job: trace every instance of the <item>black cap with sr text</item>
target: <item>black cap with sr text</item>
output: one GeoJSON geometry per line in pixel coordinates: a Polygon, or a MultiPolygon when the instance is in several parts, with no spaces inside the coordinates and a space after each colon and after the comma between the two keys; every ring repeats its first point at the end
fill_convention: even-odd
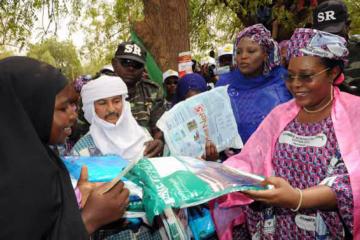
{"type": "Polygon", "coordinates": [[[115,54],[115,58],[126,59],[134,60],[135,61],[145,64],[146,60],[146,50],[137,44],[133,42],[124,42],[120,44],[119,45],[115,54]]]}
{"type": "Polygon", "coordinates": [[[320,3],[314,11],[313,16],[313,28],[318,30],[325,31],[331,33],[338,33],[342,31],[346,26],[348,19],[348,13],[346,5],[342,1],[336,0],[329,0],[320,3]]]}

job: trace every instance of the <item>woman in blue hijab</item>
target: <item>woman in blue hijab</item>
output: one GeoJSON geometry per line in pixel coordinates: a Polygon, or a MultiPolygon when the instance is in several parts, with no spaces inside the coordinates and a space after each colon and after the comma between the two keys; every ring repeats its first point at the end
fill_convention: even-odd
{"type": "MultiPolygon", "coordinates": [[[[206,82],[203,76],[197,73],[190,73],[192,74],[187,74],[184,76],[178,81],[177,88],[174,100],[174,105],[184,100],[208,90],[206,82]]],[[[216,147],[210,139],[206,142],[205,149],[205,154],[201,157],[204,159],[213,161],[218,159],[219,157],[216,147]]]]}
{"type": "Polygon", "coordinates": [[[262,121],[273,108],[280,104],[288,101],[292,97],[285,85],[284,78],[288,71],[280,65],[281,61],[278,43],[271,38],[271,33],[261,24],[257,24],[244,29],[238,35],[235,44],[235,57],[237,65],[237,69],[221,76],[216,86],[220,86],[229,85],[228,92],[237,124],[238,131],[244,143],[246,142],[262,121]]]}
{"type": "Polygon", "coordinates": [[[205,80],[200,74],[196,73],[190,73],[192,74],[187,74],[180,79],[177,85],[177,87],[174,104],[175,104],[182,101],[195,95],[206,91],[207,89],[207,85],[205,80]]]}

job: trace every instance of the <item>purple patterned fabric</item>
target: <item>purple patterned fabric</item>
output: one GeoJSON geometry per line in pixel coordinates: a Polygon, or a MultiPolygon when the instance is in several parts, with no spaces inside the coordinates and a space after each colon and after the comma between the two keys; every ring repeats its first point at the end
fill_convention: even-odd
{"type": "Polygon", "coordinates": [[[346,59],[349,53],[346,47],[346,40],[339,36],[329,33],[313,29],[303,28],[299,28],[294,31],[294,33],[288,43],[287,60],[290,60],[291,57],[312,56],[317,56],[326,58],[346,61],[346,59]]]}
{"type": "Polygon", "coordinates": [[[80,93],[83,86],[92,79],[91,75],[83,75],[79,76],[79,77],[75,79],[74,86],[75,90],[79,93],[80,93]]]}
{"type": "MultiPolygon", "coordinates": [[[[254,204],[246,206],[247,220],[247,228],[252,236],[258,236],[258,239],[343,239],[344,228],[348,229],[352,234],[353,226],[353,201],[351,187],[347,170],[340,155],[331,117],[317,123],[305,124],[299,122],[295,119],[285,128],[283,134],[279,137],[272,162],[274,167],[275,175],[287,179],[292,186],[303,189],[322,184],[328,186],[336,193],[338,211],[324,211],[308,209],[302,210],[295,213],[286,208],[268,207],[254,204]],[[292,139],[301,139],[295,144],[285,137],[283,138],[285,130],[288,136],[301,136],[292,139]],[[314,147],[314,141],[309,144],[306,139],[316,139],[314,147]],[[296,146],[299,144],[304,146],[296,146]]],[[[240,236],[241,234],[235,232],[244,231],[240,228],[236,228],[233,236],[240,236]]]]}
{"type": "Polygon", "coordinates": [[[267,62],[266,60],[265,65],[264,72],[267,73],[273,68],[280,65],[281,64],[281,60],[279,47],[277,42],[271,38],[271,32],[265,28],[262,24],[256,24],[242,30],[242,31],[238,33],[235,43],[235,47],[237,47],[239,43],[242,38],[247,37],[251,39],[260,45],[268,55],[267,62]]]}
{"type": "Polygon", "coordinates": [[[287,48],[289,40],[284,40],[282,41],[278,44],[281,51],[282,48],[287,48]]]}

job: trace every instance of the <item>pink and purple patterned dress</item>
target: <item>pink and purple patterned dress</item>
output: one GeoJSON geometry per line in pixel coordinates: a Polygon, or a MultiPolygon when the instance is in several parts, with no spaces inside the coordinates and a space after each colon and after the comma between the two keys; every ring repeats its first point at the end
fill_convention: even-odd
{"type": "Polygon", "coordinates": [[[280,136],[277,141],[274,154],[272,161],[274,169],[274,175],[286,179],[295,188],[304,189],[319,185],[327,185],[336,193],[337,207],[336,211],[322,211],[314,209],[304,209],[294,213],[290,209],[265,206],[257,202],[246,207],[247,221],[245,226],[234,228],[233,239],[240,239],[344,239],[352,235],[353,227],[353,200],[349,176],[344,163],[341,157],[331,117],[329,117],[317,123],[301,123],[295,119],[289,123],[280,136]]]}

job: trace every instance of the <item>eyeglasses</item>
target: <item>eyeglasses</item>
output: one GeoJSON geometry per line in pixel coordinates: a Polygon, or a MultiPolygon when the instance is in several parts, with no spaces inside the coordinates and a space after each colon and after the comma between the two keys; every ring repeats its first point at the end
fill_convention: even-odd
{"type": "Polygon", "coordinates": [[[288,82],[292,82],[296,79],[297,79],[301,82],[309,82],[313,81],[314,78],[325,72],[331,68],[327,68],[317,73],[313,74],[301,74],[297,75],[287,74],[287,76],[285,76],[285,80],[288,82]]]}
{"type": "Polygon", "coordinates": [[[127,59],[118,59],[120,63],[122,66],[127,68],[128,67],[132,67],[136,69],[140,69],[144,67],[144,64],[141,63],[133,60],[127,59]]]}

